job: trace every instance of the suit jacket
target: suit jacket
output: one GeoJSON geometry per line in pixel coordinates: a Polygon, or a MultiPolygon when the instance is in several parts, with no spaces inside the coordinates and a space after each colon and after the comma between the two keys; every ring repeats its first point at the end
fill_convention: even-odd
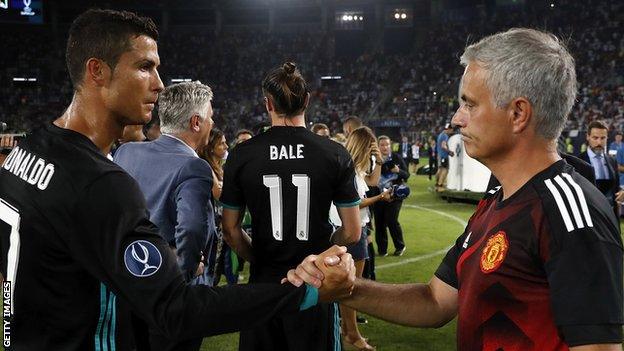
{"type": "MultiPolygon", "coordinates": [[[[211,203],[213,181],[211,168],[207,162],[199,157],[189,146],[180,140],[167,135],[163,135],[154,141],[126,143],[119,147],[114,156],[114,161],[127,171],[138,183],[146,199],[151,221],[157,225],[163,238],[176,250],[178,263],[187,281],[198,284],[212,285],[211,276],[207,275],[194,278],[202,253],[208,255],[210,246],[215,244],[215,228],[213,207],[211,203]]],[[[206,267],[205,272],[210,271],[206,267]]]]}
{"type": "MultiPolygon", "coordinates": [[[[620,190],[619,183],[619,174],[617,162],[615,158],[605,153],[604,156],[606,161],[610,179],[605,181],[596,180],[596,184],[599,190],[605,195],[612,205],[615,205],[615,194],[620,190]]],[[[579,155],[580,159],[592,165],[588,155],[587,150],[579,155]]]]}
{"type": "Polygon", "coordinates": [[[403,155],[403,148],[404,144],[401,142],[399,145],[398,153],[397,154],[405,161],[403,162],[409,163],[412,159],[413,155],[412,154],[412,143],[406,143],[407,145],[407,157],[404,158],[403,155]]]}

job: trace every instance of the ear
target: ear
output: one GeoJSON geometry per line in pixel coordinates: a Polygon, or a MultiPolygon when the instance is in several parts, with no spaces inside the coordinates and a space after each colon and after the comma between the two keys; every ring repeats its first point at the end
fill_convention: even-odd
{"type": "Polygon", "coordinates": [[[190,120],[189,123],[189,127],[191,131],[196,132],[200,132],[201,118],[201,117],[197,115],[193,115],[190,120]]]}
{"type": "Polygon", "coordinates": [[[310,99],[310,95],[311,96],[309,92],[306,95],[305,101],[304,104],[304,110],[307,109],[310,99]]]}
{"type": "Polygon", "coordinates": [[[84,80],[88,82],[93,82],[97,86],[102,86],[107,84],[111,80],[112,71],[109,65],[103,61],[99,59],[95,58],[90,58],[85,65],[85,69],[84,80]]]}
{"type": "Polygon", "coordinates": [[[265,100],[265,107],[267,111],[268,112],[272,112],[274,109],[273,103],[271,99],[268,96],[264,98],[265,100]]]}
{"type": "Polygon", "coordinates": [[[513,128],[512,131],[516,134],[521,133],[526,130],[529,126],[532,119],[532,107],[530,102],[526,98],[522,97],[519,97],[511,101],[509,108],[513,128]]]}

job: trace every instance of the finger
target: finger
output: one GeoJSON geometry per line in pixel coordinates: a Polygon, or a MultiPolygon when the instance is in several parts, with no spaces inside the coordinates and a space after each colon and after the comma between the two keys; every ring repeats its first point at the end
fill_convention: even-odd
{"type": "Polygon", "coordinates": [[[335,256],[339,256],[345,253],[347,249],[345,248],[347,247],[343,246],[334,245],[319,255],[320,256],[330,256],[334,255],[335,256]]]}
{"type": "Polygon", "coordinates": [[[292,284],[297,287],[300,287],[303,283],[304,282],[300,279],[299,279],[294,270],[290,269],[287,274],[287,278],[284,278],[283,281],[286,280],[292,284]]]}
{"type": "Polygon", "coordinates": [[[284,283],[288,282],[288,278],[282,278],[282,281],[281,279],[280,284],[284,284],[284,283]]]}
{"type": "Polygon", "coordinates": [[[319,279],[324,279],[323,273],[322,272],[317,265],[317,262],[320,262],[318,258],[320,256],[313,255],[309,255],[300,265],[301,268],[305,270],[308,274],[312,275],[319,279]]]}
{"type": "Polygon", "coordinates": [[[341,256],[341,261],[344,265],[346,268],[350,269],[350,268],[353,264],[353,262],[352,255],[348,253],[345,254],[341,256]]]}
{"type": "Polygon", "coordinates": [[[324,258],[324,261],[327,266],[334,266],[340,263],[340,258],[337,256],[330,256],[324,258]]]}
{"type": "MultiPolygon", "coordinates": [[[[312,285],[318,288],[319,287],[321,286],[321,281],[317,276],[315,273],[311,274],[306,271],[303,267],[302,265],[299,265],[295,271],[296,275],[296,279],[312,285]]],[[[301,284],[297,285],[300,286],[301,284]]]]}

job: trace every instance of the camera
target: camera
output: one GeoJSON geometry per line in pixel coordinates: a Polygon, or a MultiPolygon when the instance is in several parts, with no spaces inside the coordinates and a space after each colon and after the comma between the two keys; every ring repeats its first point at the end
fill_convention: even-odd
{"type": "Polygon", "coordinates": [[[396,184],[392,186],[392,190],[391,195],[392,193],[392,199],[401,200],[405,199],[406,198],[410,195],[410,189],[408,185],[406,184],[396,184]]]}

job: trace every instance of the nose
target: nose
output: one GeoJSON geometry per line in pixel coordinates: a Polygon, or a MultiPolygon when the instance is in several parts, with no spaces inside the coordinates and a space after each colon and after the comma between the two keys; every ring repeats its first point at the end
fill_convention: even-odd
{"type": "Polygon", "coordinates": [[[461,107],[459,107],[456,111],[452,118],[451,123],[454,126],[462,128],[466,126],[466,116],[464,112],[463,113],[461,107]]]}
{"type": "Polygon", "coordinates": [[[162,92],[164,89],[164,85],[159,75],[158,71],[156,71],[155,74],[155,87],[152,89],[154,90],[158,93],[162,92]]]}

